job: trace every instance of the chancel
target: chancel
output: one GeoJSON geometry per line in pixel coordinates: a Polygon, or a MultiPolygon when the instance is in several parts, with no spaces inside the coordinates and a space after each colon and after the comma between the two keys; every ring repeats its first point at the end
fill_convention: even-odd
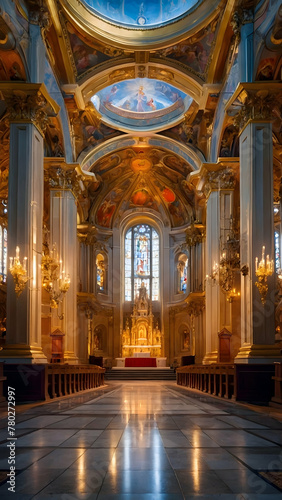
{"type": "MultiPolygon", "coordinates": [[[[126,422],[122,446],[131,432],[135,415],[149,415],[143,437],[158,417],[160,429],[153,446],[148,432],[144,447],[157,451],[162,429],[166,456],[156,462],[161,467],[180,467],[178,459],[166,450],[185,438],[185,448],[206,446],[216,449],[223,444],[215,429],[225,432],[241,424],[235,415],[207,424],[216,397],[222,405],[216,411],[226,411],[238,402],[259,403],[281,411],[282,323],[281,198],[282,0],[106,0],[2,0],[0,12],[0,401],[8,397],[8,387],[14,387],[18,403],[46,403],[48,427],[40,442],[52,447],[55,441],[43,441],[54,423],[57,427],[66,401],[71,401],[67,411],[76,412],[77,393],[84,398],[80,408],[86,426],[78,430],[81,442],[71,435],[72,425],[83,425],[75,420],[65,426],[63,436],[72,453],[63,457],[71,461],[73,446],[89,446],[94,433],[100,447],[119,451],[119,426],[126,422]],[[205,435],[190,436],[185,417],[193,428],[205,426],[205,435]],[[101,398],[101,404],[92,403],[90,395],[101,398]]],[[[206,473],[201,454],[192,460],[183,452],[178,484],[186,484],[186,468],[193,465],[195,474],[206,473]]],[[[156,483],[150,494],[177,493],[175,499],[188,497],[188,491],[179,492],[171,475],[176,490],[160,491],[156,483]]],[[[273,426],[267,436],[269,448],[281,445],[273,426]]],[[[145,462],[153,475],[152,455],[138,451],[145,462]]],[[[111,462],[111,471],[129,467],[129,454],[123,465],[111,462]]],[[[267,419],[251,428],[263,432],[269,423],[267,419]]],[[[231,478],[228,491],[223,487],[214,494],[234,493],[231,478]]],[[[133,494],[129,491],[104,490],[103,494],[133,494]]],[[[264,444],[248,435],[247,446],[264,444]]],[[[40,492],[29,488],[20,490],[29,496],[40,492]]],[[[226,446],[240,444],[227,435],[226,446]]],[[[82,494],[99,492],[91,489],[81,490],[82,494]]],[[[255,460],[251,457],[246,466],[252,468],[255,460]]],[[[255,493],[248,488],[235,493],[255,493]]]]}

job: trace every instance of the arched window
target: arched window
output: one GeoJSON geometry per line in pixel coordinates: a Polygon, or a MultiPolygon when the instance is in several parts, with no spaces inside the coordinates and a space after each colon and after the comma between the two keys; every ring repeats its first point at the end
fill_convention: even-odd
{"type": "Polygon", "coordinates": [[[178,256],[177,267],[178,274],[177,287],[177,293],[186,293],[187,291],[187,280],[188,262],[188,258],[186,254],[181,254],[178,256]]]}
{"type": "Polygon", "coordinates": [[[97,291],[104,292],[106,287],[106,282],[105,284],[106,279],[105,272],[105,259],[103,254],[99,253],[98,253],[96,257],[96,277],[97,291]]]}
{"type": "Polygon", "coordinates": [[[135,299],[142,282],[143,282],[147,290],[148,297],[155,301],[159,301],[159,248],[160,244],[159,240],[159,236],[156,230],[147,224],[140,224],[131,228],[126,232],[125,239],[125,301],[131,301],[135,299]]]}

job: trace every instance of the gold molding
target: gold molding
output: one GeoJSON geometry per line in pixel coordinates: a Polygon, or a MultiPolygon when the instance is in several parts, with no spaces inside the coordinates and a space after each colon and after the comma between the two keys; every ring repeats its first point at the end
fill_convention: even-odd
{"type": "Polygon", "coordinates": [[[44,84],[40,84],[20,82],[0,82],[0,95],[5,100],[7,107],[7,117],[10,123],[31,123],[35,125],[41,134],[43,136],[44,136],[48,121],[48,116],[56,116],[60,110],[60,106],[51,98],[44,84]]]}

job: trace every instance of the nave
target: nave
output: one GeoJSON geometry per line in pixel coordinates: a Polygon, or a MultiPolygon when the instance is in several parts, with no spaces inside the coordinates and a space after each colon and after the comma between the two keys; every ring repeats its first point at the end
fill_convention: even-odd
{"type": "MultiPolygon", "coordinates": [[[[253,407],[218,399],[177,387],[174,382],[112,382],[107,386],[62,400],[44,404],[36,404],[17,407],[16,444],[16,495],[7,491],[7,483],[0,485],[0,496],[2,500],[13,498],[21,500],[37,499],[94,500],[194,500],[273,500],[281,498],[281,490],[270,484],[271,477],[282,471],[282,427],[281,412],[267,407],[253,407]]],[[[7,418],[2,418],[1,423],[0,468],[2,481],[7,470],[7,418]]]]}

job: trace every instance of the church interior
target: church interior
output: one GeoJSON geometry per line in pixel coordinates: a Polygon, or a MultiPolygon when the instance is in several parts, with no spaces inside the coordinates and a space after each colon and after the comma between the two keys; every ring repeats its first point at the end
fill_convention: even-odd
{"type": "Polygon", "coordinates": [[[282,283],[281,243],[281,39],[282,13],[280,1],[200,0],[142,2],[81,0],[2,0],[0,15],[0,66],[1,200],[0,231],[1,361],[6,365],[88,365],[100,359],[108,371],[148,357],[155,367],[177,368],[188,363],[204,367],[225,363],[245,368],[246,385],[253,383],[254,374],[281,363],[282,283]]]}
{"type": "Polygon", "coordinates": [[[0,0],[0,413],[0,496],[5,500],[14,493],[18,499],[161,500],[267,500],[281,498],[282,318],[282,210],[281,199],[282,157],[282,0],[0,0]]]}

